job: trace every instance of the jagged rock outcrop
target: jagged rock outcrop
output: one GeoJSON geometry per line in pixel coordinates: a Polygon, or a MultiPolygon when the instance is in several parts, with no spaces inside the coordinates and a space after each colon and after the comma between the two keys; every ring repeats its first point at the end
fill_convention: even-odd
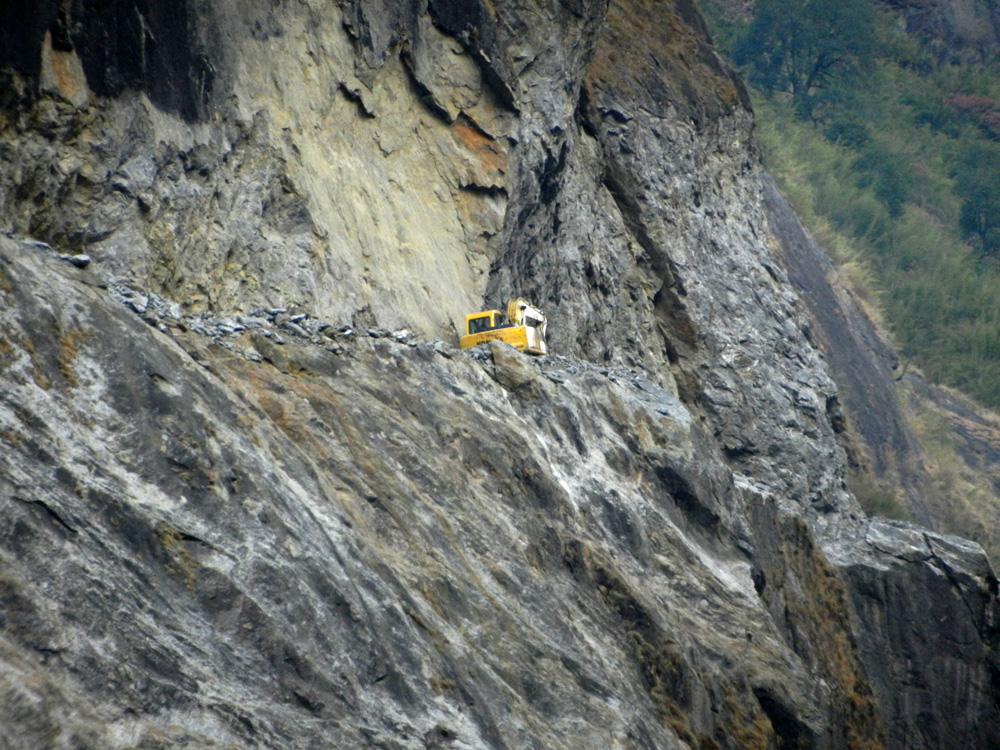
{"type": "Polygon", "coordinates": [[[860,643],[868,673],[877,689],[889,732],[890,747],[959,747],[998,743],[1000,738],[995,722],[996,702],[988,692],[967,689],[973,684],[986,685],[996,682],[995,651],[1000,633],[997,628],[996,580],[979,546],[956,537],[945,537],[907,524],[872,519],[865,533],[866,546],[840,551],[829,550],[832,559],[845,569],[862,630],[871,635],[860,643]],[[910,663],[923,664],[952,683],[950,690],[931,685],[907,668],[910,663]],[[970,667],[979,672],[970,679],[966,671],[970,667]]]}
{"type": "Polygon", "coordinates": [[[451,348],[337,332],[339,353],[262,325],[216,343],[166,314],[152,327],[106,294],[90,273],[6,240],[3,249],[5,318],[5,442],[12,459],[3,476],[11,522],[4,537],[5,640],[18,659],[7,667],[3,705],[18,721],[20,747],[42,747],[58,707],[71,705],[73,721],[59,726],[65,742],[93,736],[108,744],[123,731],[140,746],[161,732],[168,740],[284,746],[426,746],[451,737],[455,746],[676,747],[678,738],[696,746],[764,746],[776,731],[808,736],[847,731],[878,735],[871,699],[856,707],[816,677],[865,684],[849,651],[828,665],[820,643],[802,643],[798,655],[769,617],[755,586],[803,617],[794,624],[850,639],[844,603],[827,592],[785,590],[798,574],[833,578],[822,558],[799,551],[809,532],[706,457],[719,449],[676,397],[637,374],[555,357],[539,363],[498,345],[491,356],[460,356],[451,348]],[[731,540],[741,497],[774,526],[765,568],[757,570],[731,540]],[[788,716],[792,727],[773,727],[767,716],[788,716]],[[780,528],[790,524],[801,539],[785,540],[780,528]]]}
{"type": "Polygon", "coordinates": [[[907,31],[923,41],[926,46],[941,59],[952,61],[987,60],[994,56],[1000,41],[1000,14],[995,3],[985,0],[891,0],[879,0],[884,4],[900,13],[907,31]]]}
{"type": "Polygon", "coordinates": [[[121,0],[100,5],[11,3],[3,12],[32,32],[4,46],[0,264],[0,499],[4,504],[0,709],[13,747],[758,748],[929,748],[950,730],[968,748],[997,744],[996,580],[980,548],[960,540],[867,520],[846,487],[840,399],[782,258],[771,248],[751,115],[741,84],[713,52],[694,3],[639,0],[481,3],[306,0],[253,7],[223,0],[163,4],[121,0]],[[554,356],[535,361],[500,345],[460,354],[452,346],[462,314],[514,293],[529,295],[550,314],[554,356]],[[940,614],[899,635],[923,595],[940,614]],[[76,252],[93,260],[85,269],[63,260],[76,252]]]}
{"type": "Polygon", "coordinates": [[[822,351],[839,390],[838,404],[846,421],[839,426],[853,460],[858,467],[904,492],[906,508],[915,520],[931,528],[935,527],[935,513],[927,507],[930,480],[923,466],[922,451],[904,415],[895,386],[898,358],[884,334],[879,331],[849,292],[837,284],[834,265],[801,224],[773,181],[767,180],[763,189],[769,224],[790,279],[805,303],[811,319],[810,338],[822,351]]]}

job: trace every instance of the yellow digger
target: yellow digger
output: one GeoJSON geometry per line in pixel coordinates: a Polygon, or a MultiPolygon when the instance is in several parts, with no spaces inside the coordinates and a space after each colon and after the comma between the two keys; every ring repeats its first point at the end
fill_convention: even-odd
{"type": "Polygon", "coordinates": [[[547,353],[545,334],[547,322],[544,314],[521,297],[508,301],[505,318],[499,310],[491,310],[465,315],[465,335],[461,336],[459,342],[461,349],[467,349],[489,340],[500,340],[530,354],[543,355],[547,353]]]}

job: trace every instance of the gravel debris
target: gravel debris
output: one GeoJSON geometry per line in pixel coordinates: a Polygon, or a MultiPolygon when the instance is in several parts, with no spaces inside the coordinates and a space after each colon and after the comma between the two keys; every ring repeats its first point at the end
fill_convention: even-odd
{"type": "MultiPolygon", "coordinates": [[[[289,313],[289,309],[259,307],[246,312],[236,312],[225,315],[209,313],[183,313],[179,304],[169,301],[154,293],[148,293],[132,287],[127,280],[117,279],[108,283],[109,295],[150,325],[167,334],[190,332],[212,339],[214,343],[239,353],[251,361],[262,361],[261,355],[251,346],[239,346],[238,341],[250,331],[255,331],[279,346],[293,340],[309,342],[337,355],[349,353],[357,334],[352,325],[322,320],[303,312],[289,313]]],[[[408,329],[392,331],[382,328],[366,329],[370,338],[389,339],[400,345],[420,346],[419,337],[408,329]]],[[[441,342],[437,342],[440,352],[446,356],[452,356],[452,351],[441,342]]]]}

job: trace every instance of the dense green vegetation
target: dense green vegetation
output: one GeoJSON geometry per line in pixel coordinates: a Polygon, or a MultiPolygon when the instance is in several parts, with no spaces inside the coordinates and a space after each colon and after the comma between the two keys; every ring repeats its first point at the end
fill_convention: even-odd
{"type": "Polygon", "coordinates": [[[1000,406],[1000,62],[955,64],[941,60],[904,33],[889,11],[867,0],[758,0],[753,15],[742,16],[723,0],[705,0],[703,8],[720,46],[739,65],[750,85],[766,162],[800,215],[894,334],[905,360],[912,360],[932,379],[957,387],[993,407],[1000,406]]]}
{"type": "Polygon", "coordinates": [[[859,75],[870,68],[872,50],[876,45],[874,12],[868,0],[758,0],[752,19],[744,32],[738,35],[732,51],[734,61],[745,68],[752,83],[766,90],[787,94],[795,111],[802,119],[815,119],[817,108],[829,107],[831,96],[844,89],[844,83],[857,80],[859,75]]]}

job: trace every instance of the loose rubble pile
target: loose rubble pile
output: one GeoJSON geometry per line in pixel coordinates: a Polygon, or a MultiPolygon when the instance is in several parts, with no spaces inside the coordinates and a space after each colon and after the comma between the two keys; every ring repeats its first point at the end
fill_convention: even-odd
{"type": "Polygon", "coordinates": [[[388,338],[402,344],[416,346],[418,341],[413,333],[405,329],[391,331],[381,328],[370,328],[360,333],[352,325],[320,320],[307,313],[281,308],[257,308],[246,313],[237,312],[224,317],[211,313],[183,313],[180,304],[167,300],[158,294],[137,290],[121,279],[108,283],[108,290],[113,298],[141,317],[148,324],[165,333],[172,331],[191,332],[209,338],[218,345],[232,350],[253,361],[261,361],[261,355],[253,348],[240,347],[239,342],[247,331],[256,331],[276,344],[283,345],[288,337],[311,343],[336,354],[345,353],[351,342],[362,336],[375,339],[388,338]]]}

